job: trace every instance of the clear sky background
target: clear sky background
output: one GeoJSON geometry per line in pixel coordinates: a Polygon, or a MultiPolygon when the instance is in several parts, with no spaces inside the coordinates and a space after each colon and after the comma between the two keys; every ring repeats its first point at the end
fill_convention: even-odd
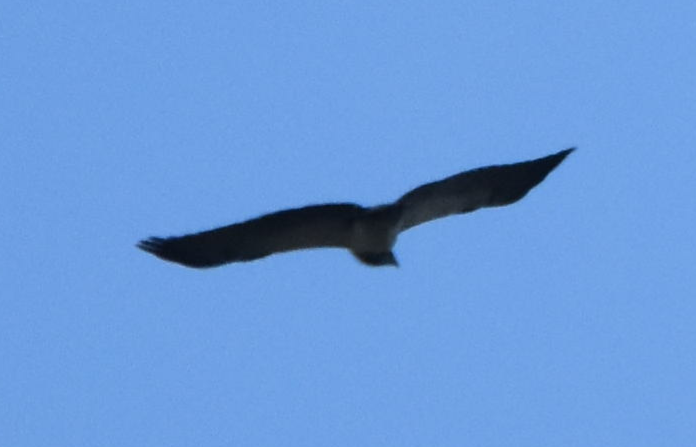
{"type": "Polygon", "coordinates": [[[0,445],[5,446],[693,446],[696,439],[696,238],[696,1],[298,1],[98,2],[5,0],[0,7],[0,445]],[[366,205],[391,201],[410,188],[470,168],[543,156],[573,146],[579,148],[531,194],[515,205],[437,221],[402,234],[395,249],[401,268],[366,268],[341,249],[298,252],[206,271],[191,270],[159,260],[133,247],[140,238],[183,234],[237,221],[278,209],[331,201],[353,201],[366,205]]]}

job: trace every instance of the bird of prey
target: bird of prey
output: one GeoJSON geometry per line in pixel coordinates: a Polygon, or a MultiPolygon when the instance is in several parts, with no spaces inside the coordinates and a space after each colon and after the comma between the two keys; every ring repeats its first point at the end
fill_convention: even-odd
{"type": "Polygon", "coordinates": [[[151,237],[138,243],[139,248],[165,260],[196,268],[208,268],[234,262],[256,260],[277,253],[321,247],[346,248],[360,261],[369,266],[398,266],[392,250],[399,233],[426,222],[451,215],[471,212],[484,207],[504,206],[518,201],[537,185],[575,149],[571,148],[542,158],[512,164],[488,166],[460,173],[435,182],[424,184],[408,192],[393,203],[371,207],[365,207],[350,203],[335,203],[315,205],[275,212],[242,222],[198,233],[168,238],[151,237]]]}

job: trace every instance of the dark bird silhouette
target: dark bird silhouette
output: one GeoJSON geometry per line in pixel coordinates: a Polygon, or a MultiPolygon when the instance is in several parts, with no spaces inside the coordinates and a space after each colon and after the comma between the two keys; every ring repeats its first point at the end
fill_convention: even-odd
{"type": "Polygon", "coordinates": [[[392,251],[399,233],[417,225],[446,216],[471,212],[484,207],[504,206],[518,201],[537,185],[575,149],[571,148],[542,158],[513,164],[489,166],[463,172],[413,189],[393,203],[372,207],[364,207],[350,203],[338,203],[315,205],[275,212],[236,224],[194,234],[166,238],[152,237],[137,243],[139,248],[162,259],[197,268],[213,267],[233,262],[256,260],[277,253],[310,248],[327,247],[347,248],[359,261],[371,266],[399,265],[392,251]]]}

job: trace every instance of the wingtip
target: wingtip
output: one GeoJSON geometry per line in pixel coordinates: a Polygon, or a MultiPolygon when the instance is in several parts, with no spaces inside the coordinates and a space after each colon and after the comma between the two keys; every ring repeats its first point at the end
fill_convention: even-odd
{"type": "Polygon", "coordinates": [[[570,147],[570,148],[560,151],[556,153],[543,158],[538,161],[546,160],[551,163],[550,170],[552,170],[565,160],[568,156],[578,148],[574,147],[570,147]]]}
{"type": "Polygon", "coordinates": [[[566,157],[577,149],[577,147],[571,147],[569,148],[561,151],[556,155],[559,155],[565,158],[566,157]]]}
{"type": "Polygon", "coordinates": [[[159,252],[162,246],[163,239],[158,237],[151,237],[146,239],[140,240],[135,246],[140,249],[149,253],[156,254],[159,252]]]}
{"type": "Polygon", "coordinates": [[[187,267],[200,269],[218,266],[224,264],[215,258],[211,259],[205,256],[201,257],[186,248],[188,247],[180,245],[185,238],[170,237],[170,238],[150,237],[137,242],[136,247],[163,260],[179,264],[187,267]]]}

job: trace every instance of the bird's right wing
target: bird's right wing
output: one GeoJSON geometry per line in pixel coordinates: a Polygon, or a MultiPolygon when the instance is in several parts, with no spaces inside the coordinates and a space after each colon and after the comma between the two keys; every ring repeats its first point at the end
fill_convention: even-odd
{"type": "Polygon", "coordinates": [[[232,262],[258,259],[274,253],[317,247],[349,247],[352,221],[365,212],[364,208],[354,204],[325,204],[281,211],[239,223],[211,230],[179,237],[160,238],[154,237],[141,241],[138,247],[160,258],[187,266],[199,268],[212,267],[232,262]]]}
{"type": "Polygon", "coordinates": [[[463,172],[436,182],[429,183],[416,188],[401,197],[396,203],[402,207],[403,212],[400,232],[431,220],[455,214],[471,212],[480,208],[508,205],[519,200],[538,184],[575,149],[571,148],[542,158],[513,164],[490,166],[463,172]]]}

